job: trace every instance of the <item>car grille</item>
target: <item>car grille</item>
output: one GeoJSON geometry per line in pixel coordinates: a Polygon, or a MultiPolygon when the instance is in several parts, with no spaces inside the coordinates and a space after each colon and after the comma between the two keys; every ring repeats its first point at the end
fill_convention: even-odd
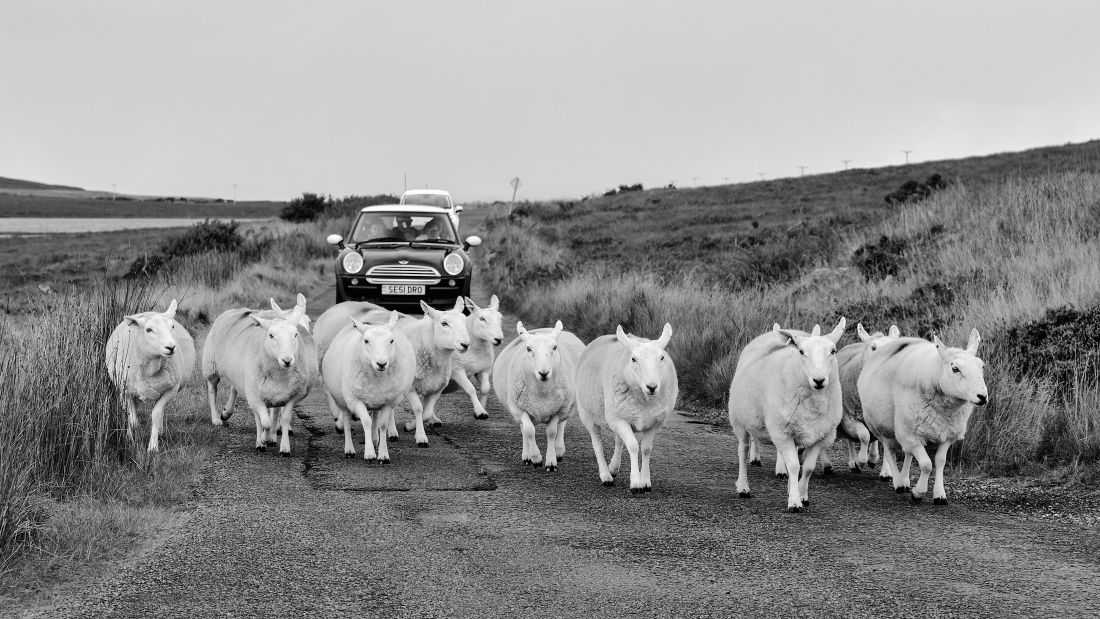
{"type": "Polygon", "coordinates": [[[365,274],[368,282],[372,284],[423,284],[434,285],[440,282],[440,273],[433,267],[421,265],[411,265],[390,264],[371,267],[365,274]]]}

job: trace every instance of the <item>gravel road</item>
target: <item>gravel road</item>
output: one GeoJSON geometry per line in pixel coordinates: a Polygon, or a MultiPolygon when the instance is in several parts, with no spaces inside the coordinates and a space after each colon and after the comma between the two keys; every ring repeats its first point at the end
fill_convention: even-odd
{"type": "MultiPolygon", "coordinates": [[[[16,612],[21,616],[74,617],[460,616],[492,617],[745,616],[1100,616],[1100,538],[1093,526],[1035,521],[998,506],[912,504],[869,473],[814,476],[810,488],[812,504],[804,514],[786,514],[786,484],[771,475],[774,452],[764,449],[764,467],[750,469],[751,499],[737,498],[735,441],[728,433],[679,414],[658,437],[653,455],[653,493],[631,495],[623,479],[614,487],[602,487],[586,433],[577,419],[566,430],[566,458],[556,473],[521,465],[519,431],[493,397],[488,421],[475,421],[463,394],[444,395],[439,408],[445,426],[429,431],[430,449],[417,449],[409,432],[391,445],[391,466],[343,459],[342,438],[334,430],[319,387],[295,418],[291,458],[254,451],[251,413],[238,407],[219,458],[210,464],[187,518],[179,528],[123,564],[105,570],[92,581],[65,587],[50,604],[16,612]]],[[[837,446],[834,461],[845,462],[837,446]]]]}

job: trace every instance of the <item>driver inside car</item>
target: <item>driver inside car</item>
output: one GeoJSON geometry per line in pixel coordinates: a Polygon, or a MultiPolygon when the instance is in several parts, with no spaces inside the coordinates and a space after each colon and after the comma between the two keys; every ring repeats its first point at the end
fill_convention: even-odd
{"type": "Polygon", "coordinates": [[[412,225],[412,218],[408,216],[398,216],[396,219],[397,226],[391,230],[391,236],[397,237],[406,240],[414,240],[417,235],[417,231],[412,225]]]}

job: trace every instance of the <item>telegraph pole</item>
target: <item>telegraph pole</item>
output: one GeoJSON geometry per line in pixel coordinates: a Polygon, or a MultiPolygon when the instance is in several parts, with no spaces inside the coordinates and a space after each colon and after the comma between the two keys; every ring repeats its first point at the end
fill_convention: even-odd
{"type": "Polygon", "coordinates": [[[698,179],[701,177],[695,176],[692,177],[693,181],[693,185],[695,186],[698,186],[698,179]]]}
{"type": "Polygon", "coordinates": [[[848,170],[848,165],[851,160],[848,160],[846,159],[841,161],[844,163],[844,169],[845,171],[848,170]]]}
{"type": "Polygon", "coordinates": [[[237,204],[238,201],[237,196],[237,187],[238,187],[236,183],[234,183],[233,186],[233,204],[237,204]]]}
{"type": "Polygon", "coordinates": [[[803,177],[804,177],[804,173],[805,169],[809,166],[798,166],[798,167],[800,170],[800,176],[803,177]]]}
{"type": "Polygon", "coordinates": [[[902,150],[902,151],[905,155],[905,163],[908,164],[909,162],[909,153],[913,152],[911,150],[902,150]]]}
{"type": "Polygon", "coordinates": [[[763,172],[759,172],[757,173],[760,178],[761,181],[765,180],[765,173],[763,172]]]}

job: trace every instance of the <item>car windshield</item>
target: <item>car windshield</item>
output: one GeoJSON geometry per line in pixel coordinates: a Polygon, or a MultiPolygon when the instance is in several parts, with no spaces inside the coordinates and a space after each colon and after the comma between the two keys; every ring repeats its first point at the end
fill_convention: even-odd
{"type": "Polygon", "coordinates": [[[370,212],[360,214],[351,234],[351,243],[360,243],[374,241],[431,241],[456,243],[456,235],[448,217],[443,214],[385,212],[370,212]]]}
{"type": "Polygon", "coordinates": [[[446,196],[439,194],[417,194],[406,194],[403,201],[404,204],[410,204],[430,206],[434,206],[444,208],[451,208],[446,196]]]}

